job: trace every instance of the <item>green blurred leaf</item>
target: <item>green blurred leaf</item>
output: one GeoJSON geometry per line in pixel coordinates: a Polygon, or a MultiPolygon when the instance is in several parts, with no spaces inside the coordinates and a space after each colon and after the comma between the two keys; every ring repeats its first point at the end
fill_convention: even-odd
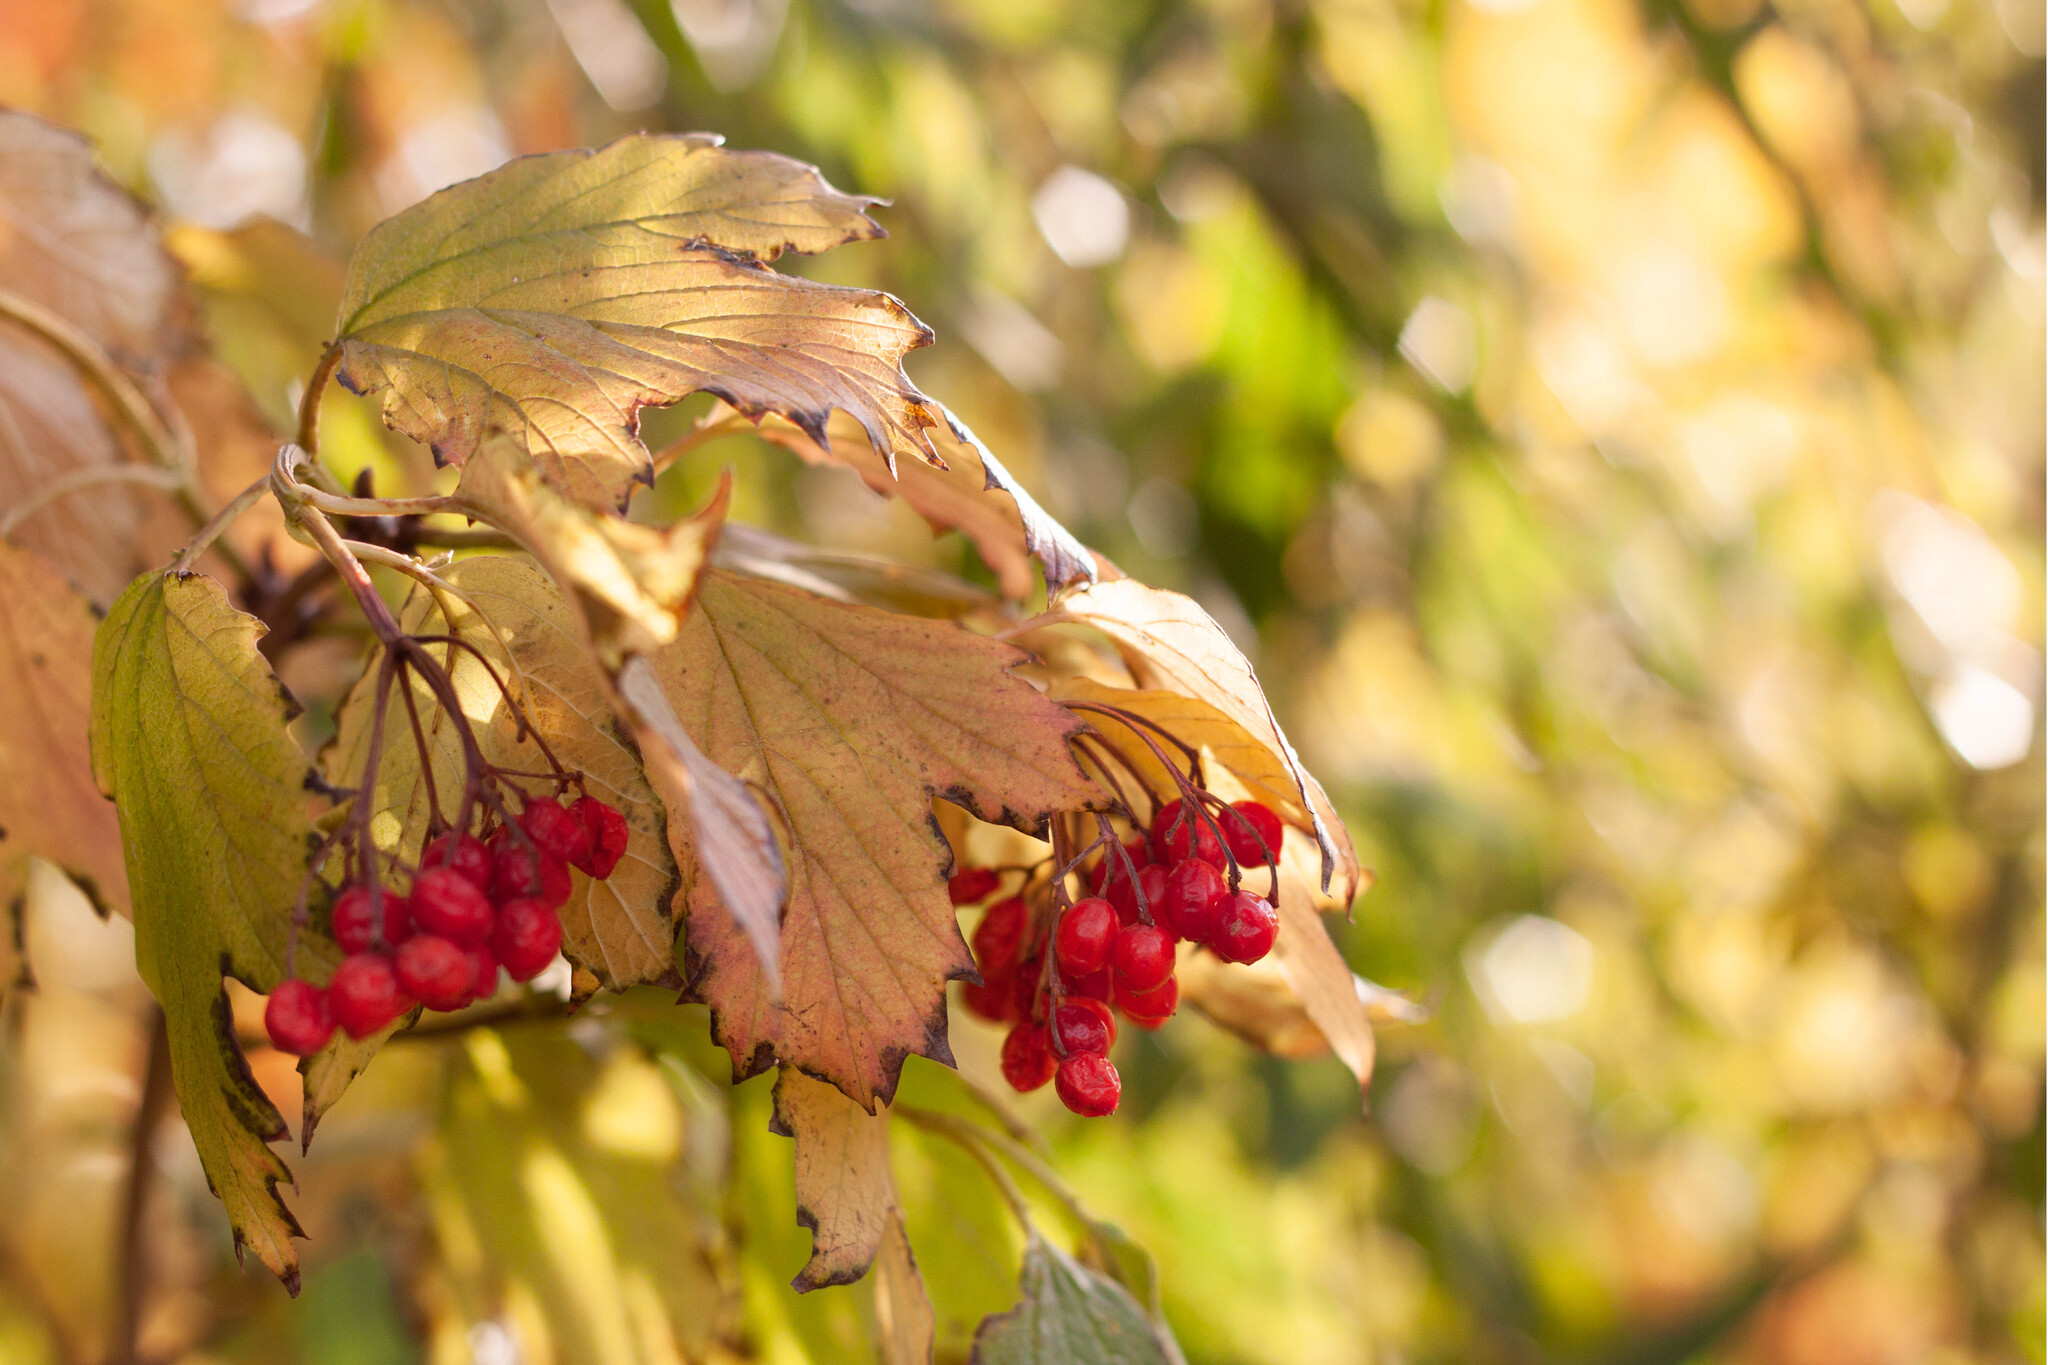
{"type": "Polygon", "coordinates": [[[976,1335],[972,1365],[1169,1365],[1168,1356],[1156,1338],[1141,1306],[1122,1286],[1088,1268],[1034,1233],[1028,1241],[1019,1282],[1023,1300],[1011,1311],[986,1319],[976,1335]]]}

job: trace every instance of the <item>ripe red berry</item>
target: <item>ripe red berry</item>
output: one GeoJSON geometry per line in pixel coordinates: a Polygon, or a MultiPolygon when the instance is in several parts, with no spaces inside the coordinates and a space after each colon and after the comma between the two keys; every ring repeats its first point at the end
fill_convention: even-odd
{"type": "Polygon", "coordinates": [[[1059,1064],[1051,1052],[1046,1028],[1040,1024],[1025,1022],[1017,1025],[1006,1037],[1001,1052],[1001,1069],[1006,1081],[1019,1092],[1029,1092],[1040,1088],[1053,1078],[1059,1064]]]}
{"type": "Polygon", "coordinates": [[[488,841],[495,861],[491,895],[499,903],[522,897],[534,897],[557,909],[566,903],[573,889],[568,867],[562,859],[544,849],[529,850],[509,827],[500,830],[488,841]]]}
{"type": "Polygon", "coordinates": [[[556,800],[544,797],[530,800],[520,817],[520,826],[538,848],[552,854],[567,864],[575,865],[589,860],[593,844],[591,831],[556,800]]]}
{"type": "Polygon", "coordinates": [[[1084,977],[1101,970],[1108,962],[1111,941],[1116,935],[1119,923],[1115,910],[1107,900],[1090,896],[1071,906],[1061,917],[1054,935],[1054,948],[1056,959],[1063,972],[1074,978],[1084,977]]]}
{"type": "Polygon", "coordinates": [[[1138,891],[1142,891],[1145,907],[1157,923],[1160,913],[1160,904],[1167,887],[1168,869],[1156,864],[1151,864],[1139,869],[1136,891],[1128,879],[1118,878],[1104,895],[1116,909],[1121,924],[1128,925],[1141,922],[1138,891]]]}
{"type": "Polygon", "coordinates": [[[490,945],[485,943],[467,950],[473,969],[473,982],[471,991],[465,1005],[490,998],[496,994],[499,983],[499,963],[490,945]]]}
{"type": "Polygon", "coordinates": [[[1190,858],[1197,858],[1220,870],[1227,866],[1224,850],[1215,830],[1197,802],[1184,799],[1163,804],[1155,815],[1149,834],[1154,861],[1171,865],[1190,858]]]}
{"type": "Polygon", "coordinates": [[[1113,941],[1112,956],[1117,985],[1127,990],[1143,992],[1155,989],[1175,972],[1175,952],[1172,938],[1158,927],[1139,924],[1123,928],[1113,941]]]}
{"type": "Polygon", "coordinates": [[[1056,1074],[1055,1086],[1060,1099],[1069,1110],[1084,1117],[1102,1117],[1114,1112],[1120,1099],[1121,1082],[1115,1067],[1101,1053],[1081,1052],[1069,1055],[1060,1065],[1056,1074]]]}
{"type": "Polygon", "coordinates": [[[287,978],[279,983],[269,996],[264,1013],[265,1029],[272,1046],[282,1052],[307,1057],[326,1045],[335,1028],[327,993],[301,978],[287,978]]]}
{"type": "Polygon", "coordinates": [[[1034,1008],[1045,992],[1040,984],[1043,971],[1042,956],[1032,956],[1025,959],[1014,968],[1010,976],[1012,992],[1011,1018],[1026,1019],[1040,1012],[1034,1008]]]}
{"type": "Polygon", "coordinates": [[[1058,1045],[1055,1052],[1069,1055],[1080,1052],[1107,1052],[1114,1041],[1116,1034],[1114,1019],[1108,1006],[1101,1001],[1080,997],[1069,997],[1054,1011],[1053,1026],[1058,1045]]]}
{"type": "Polygon", "coordinates": [[[978,1016],[991,1022],[1008,1022],[1021,1017],[1017,1000],[1017,983],[1012,973],[984,971],[984,981],[978,985],[970,983],[963,987],[962,998],[967,1008],[978,1016]]]}
{"type": "MultiPolygon", "coordinates": [[[[1110,888],[1119,882],[1129,880],[1124,857],[1112,848],[1105,851],[1094,876],[1093,887],[1095,894],[1107,896],[1110,888]]],[[[1123,855],[1127,855],[1131,866],[1141,870],[1152,863],[1149,834],[1141,832],[1122,842],[1123,855]]]]}
{"type": "Polygon", "coordinates": [[[1207,942],[1217,956],[1227,962],[1247,964],[1260,960],[1271,950],[1277,937],[1278,923],[1276,911],[1265,898],[1241,889],[1225,901],[1215,927],[1207,942]]]}
{"type": "Polygon", "coordinates": [[[367,952],[350,955],[336,969],[327,988],[333,1020],[352,1038],[359,1039],[379,1031],[410,1009],[414,1003],[399,985],[392,961],[384,955],[367,952]]]}
{"type": "Polygon", "coordinates": [[[608,879],[627,850],[630,840],[630,830],[624,817],[616,808],[600,800],[585,795],[568,807],[568,813],[585,827],[591,837],[591,851],[584,861],[569,860],[571,864],[599,881],[608,879]]]}
{"type": "Polygon", "coordinates": [[[441,936],[466,948],[487,940],[495,915],[491,903],[467,878],[447,868],[430,866],[415,878],[411,898],[414,919],[420,931],[441,936]]]}
{"type": "Polygon", "coordinates": [[[1001,971],[1015,963],[1025,932],[1028,914],[1025,904],[1021,899],[1013,897],[994,903],[984,914],[973,935],[975,959],[986,977],[991,970],[1001,971]]]}
{"type": "Polygon", "coordinates": [[[516,982],[527,982],[548,966],[560,950],[562,927],[557,913],[543,902],[528,898],[510,900],[500,907],[491,943],[496,958],[516,982]]]}
{"type": "Polygon", "coordinates": [[[1176,1012],[1178,1003],[1178,985],[1176,977],[1169,976],[1162,984],[1149,991],[1135,992],[1119,987],[1116,992],[1115,1003],[1134,1022],[1151,1026],[1162,1023],[1176,1012]]]}
{"type": "Polygon", "coordinates": [[[488,845],[470,833],[445,832],[428,843],[422,851],[419,865],[423,870],[432,867],[447,867],[465,877],[481,892],[489,894],[494,868],[488,845]]]}
{"type": "Polygon", "coordinates": [[[1228,810],[1219,813],[1219,823],[1223,829],[1231,854],[1241,866],[1266,866],[1276,861],[1281,850],[1284,828],[1278,816],[1263,803],[1247,800],[1233,803],[1228,810]]]}
{"type": "Polygon", "coordinates": [[[393,963],[399,989],[433,1010],[448,1011],[460,1008],[470,1000],[475,982],[474,965],[468,951],[452,940],[435,934],[423,934],[410,939],[398,949],[393,963]]]}
{"type": "Polygon", "coordinates": [[[1223,901],[1230,892],[1222,874],[1204,861],[1186,860],[1174,866],[1168,875],[1166,887],[1154,920],[1178,938],[1198,942],[1206,942],[1214,926],[1223,901]]]}
{"type": "Polygon", "coordinates": [[[950,901],[956,907],[980,903],[996,890],[1000,883],[1000,875],[994,868],[970,867],[962,870],[949,879],[947,886],[950,901]]]}
{"type": "MultiPolygon", "coordinates": [[[[345,953],[361,952],[371,947],[375,937],[373,932],[376,915],[373,910],[371,888],[356,883],[344,889],[335,897],[332,907],[332,936],[345,953]]],[[[406,940],[414,930],[407,898],[387,888],[378,888],[383,910],[383,945],[388,949],[406,940]]]]}

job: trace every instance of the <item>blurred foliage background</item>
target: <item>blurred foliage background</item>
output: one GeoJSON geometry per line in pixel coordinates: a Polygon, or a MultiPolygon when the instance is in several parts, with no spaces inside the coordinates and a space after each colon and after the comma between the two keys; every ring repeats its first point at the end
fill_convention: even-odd
{"type": "MultiPolygon", "coordinates": [[[[1022,1105],[1082,1197],[1158,1254],[1167,1311],[1192,1362],[1740,1362],[1847,1365],[2043,1360],[2043,10],[2034,0],[17,0],[0,6],[0,100],[88,130],[115,176],[162,206],[218,347],[280,423],[327,332],[348,245],[384,215],[506,158],[651,128],[702,129],[818,162],[841,187],[888,196],[890,238],[794,268],[894,291],[939,332],[910,372],[964,415],[1059,518],[1134,574],[1196,595],[1251,653],[1305,757],[1336,793],[1380,882],[1337,932],[1357,970],[1429,1000],[1432,1022],[1387,1030],[1367,1121],[1340,1064],[1273,1060],[1196,1017],[1124,1045],[1125,1110],[1110,1122],[1074,1123],[1041,1095],[1022,1105]]],[[[787,1142],[767,1135],[765,1079],[731,1091],[697,1012],[627,997],[561,1026],[484,1030],[388,1049],[298,1165],[311,1268],[301,1301],[234,1267],[222,1219],[174,1122],[145,1144],[138,1208],[124,1208],[149,1032],[127,938],[45,868],[25,928],[40,987],[13,999],[0,1075],[0,1360],[113,1360],[131,1310],[148,1360],[358,1364],[867,1359],[873,1308],[865,1286],[791,1294],[809,1240],[793,1221],[787,1142]]],[[[723,465],[739,471],[738,519],[975,575],[970,552],[833,471],[739,436],[694,451],[642,500],[649,515],[691,506],[723,465]]],[[[1017,1237],[959,1153],[906,1132],[896,1155],[948,1359],[1012,1296],[1017,1237]]],[[[432,473],[343,394],[326,411],[329,453],[400,486],[432,473]]],[[[356,660],[346,641],[288,655],[287,679],[320,713],[356,660]]],[[[905,1092],[938,1107],[967,1103],[951,1077],[913,1062],[905,1092]]],[[[955,1022],[966,1073],[988,1077],[994,1036],[955,1022]]],[[[266,1085],[295,1094],[289,1058],[256,1055],[266,1085]]],[[[688,408],[649,416],[653,441],[686,429],[688,408]]]]}

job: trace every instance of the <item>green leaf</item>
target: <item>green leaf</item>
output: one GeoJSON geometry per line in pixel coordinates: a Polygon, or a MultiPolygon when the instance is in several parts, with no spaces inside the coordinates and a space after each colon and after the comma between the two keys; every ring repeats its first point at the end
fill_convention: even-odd
{"type": "MultiPolygon", "coordinates": [[[[222,975],[267,993],[283,975],[290,919],[308,857],[307,763],[285,727],[296,710],[256,647],[263,625],[230,605],[221,586],[207,577],[152,574],[136,580],[114,605],[94,640],[91,742],[93,773],[118,810],[133,911],[138,969],[164,1009],[176,1092],[208,1178],[229,1213],[238,1253],[245,1244],[296,1293],[297,1257],[289,1239],[303,1234],[274,1188],[291,1173],[266,1144],[286,1136],[285,1122],[254,1079],[236,1040],[222,975]]],[[[298,972],[319,981],[329,968],[316,938],[300,943],[298,972]]]]}
{"type": "Polygon", "coordinates": [[[651,481],[651,459],[636,434],[638,409],[709,389],[751,416],[777,411],[818,434],[834,409],[856,416],[878,450],[930,457],[925,431],[944,421],[901,371],[902,356],[932,339],[929,331],[889,295],[783,276],[761,264],[786,250],[809,252],[880,234],[860,198],[835,191],[810,167],[771,154],[728,152],[710,137],[637,135],[592,152],[573,151],[526,158],[437,194],[379,226],[355,253],[341,314],[339,381],[359,395],[382,391],[386,423],[431,446],[441,461],[462,464],[494,428],[520,437],[548,478],[572,499],[594,508],[618,508],[636,481],[651,481]]]}
{"type": "Polygon", "coordinates": [[[976,1336],[971,1365],[1168,1365],[1169,1357],[1146,1318],[1144,1309],[1122,1286],[1087,1267],[1034,1233],[1027,1244],[1020,1280],[1021,1302],[1008,1312],[985,1319],[976,1336]]]}

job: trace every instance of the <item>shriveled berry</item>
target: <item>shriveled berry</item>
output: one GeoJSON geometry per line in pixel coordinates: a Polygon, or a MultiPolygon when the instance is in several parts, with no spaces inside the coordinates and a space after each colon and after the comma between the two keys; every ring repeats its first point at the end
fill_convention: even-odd
{"type": "Polygon", "coordinates": [[[560,950],[563,928],[556,911],[537,899],[518,898],[501,905],[491,942],[495,956],[516,982],[528,981],[545,969],[560,950]]]}
{"type": "Polygon", "coordinates": [[[1061,917],[1054,935],[1055,956],[1061,969],[1071,977],[1083,977],[1101,970],[1108,962],[1111,941],[1117,933],[1119,923],[1115,910],[1105,898],[1089,897],[1071,906],[1061,917]]]}
{"type": "MultiPolygon", "coordinates": [[[[332,936],[345,953],[361,952],[373,946],[376,915],[372,905],[372,891],[367,885],[357,884],[346,888],[335,897],[332,907],[332,936]]],[[[387,888],[379,888],[378,895],[382,905],[383,929],[382,942],[387,949],[403,942],[413,932],[412,918],[407,898],[387,888]]]]}
{"type": "Polygon", "coordinates": [[[1160,904],[1166,892],[1168,869],[1155,863],[1139,869],[1136,888],[1126,879],[1118,879],[1105,894],[1117,912],[1120,923],[1127,925],[1141,923],[1139,891],[1143,894],[1144,907],[1157,923],[1160,918],[1160,904]]]}
{"type": "Polygon", "coordinates": [[[1227,962],[1247,964],[1259,961],[1271,951],[1277,936],[1278,923],[1276,910],[1262,897],[1241,889],[1225,901],[1215,927],[1207,942],[1217,956],[1227,962]]]}
{"type": "Polygon", "coordinates": [[[473,968],[473,984],[466,1005],[491,998],[498,990],[500,965],[490,945],[486,944],[468,949],[473,968]]]}
{"type": "Polygon", "coordinates": [[[467,878],[447,868],[429,867],[416,876],[410,900],[415,922],[420,931],[441,936],[465,947],[473,946],[486,940],[490,934],[494,913],[491,903],[467,878]]]}
{"type": "Polygon", "coordinates": [[[267,1000],[264,1013],[265,1030],[272,1046],[282,1052],[306,1057],[326,1045],[335,1028],[327,992],[300,978],[288,978],[279,983],[267,1000]]]}
{"type": "Polygon", "coordinates": [[[464,832],[458,836],[452,832],[446,832],[429,841],[421,853],[420,868],[447,867],[464,877],[488,896],[494,871],[494,865],[487,845],[474,835],[464,832]]]}
{"type": "Polygon", "coordinates": [[[996,890],[1000,883],[1000,875],[994,868],[971,867],[961,870],[948,880],[948,894],[951,902],[955,907],[980,903],[996,890]]]}
{"type": "Polygon", "coordinates": [[[1055,1080],[1056,1093],[1069,1110],[1083,1117],[1102,1117],[1114,1112],[1120,1100],[1121,1081],[1115,1068],[1101,1052],[1079,1052],[1070,1055],[1060,1063],[1055,1080]]]}
{"type": "Polygon", "coordinates": [[[414,1003],[400,987],[391,958],[378,953],[364,952],[347,957],[336,969],[330,981],[328,995],[333,1019],[351,1038],[360,1039],[380,1030],[409,1010],[414,1003]]]}
{"type": "Polygon", "coordinates": [[[1115,1023],[1109,1007],[1101,1001],[1079,997],[1069,997],[1054,1011],[1053,1024],[1057,1042],[1056,1053],[1107,1052],[1116,1037],[1115,1023]]]}
{"type": "MultiPolygon", "coordinates": [[[[991,1022],[1008,1022],[1021,1017],[1017,997],[1017,982],[1011,973],[983,971],[984,981],[980,984],[968,984],[963,987],[962,998],[967,1008],[978,1016],[991,1022]]],[[[1024,1003],[1028,1007],[1028,995],[1024,1003]]]]}
{"type": "Polygon", "coordinates": [[[536,846],[571,865],[578,865],[589,860],[593,843],[591,831],[556,800],[544,797],[530,800],[520,817],[520,826],[536,846]]]}
{"type": "Polygon", "coordinates": [[[1228,810],[1217,813],[1230,851],[1240,866],[1266,866],[1276,861],[1281,850],[1284,828],[1278,816],[1261,802],[1246,800],[1233,803],[1228,810]]]}
{"type": "Polygon", "coordinates": [[[1228,886],[1222,874],[1207,863],[1191,859],[1177,863],[1168,874],[1166,888],[1155,916],[1156,921],[1180,939],[1205,943],[1213,929],[1223,901],[1228,895],[1228,886]]]}
{"type": "Polygon", "coordinates": [[[1142,992],[1154,989],[1174,973],[1175,953],[1173,941],[1164,931],[1154,926],[1140,924],[1123,928],[1113,942],[1112,959],[1117,985],[1127,990],[1142,992]]]}
{"type": "Polygon", "coordinates": [[[1040,1088],[1053,1078],[1059,1064],[1050,1049],[1047,1030],[1042,1024],[1025,1022],[1017,1025],[1006,1037],[1001,1052],[1001,1069],[1005,1079],[1016,1091],[1029,1092],[1040,1088]]]}
{"type": "Polygon", "coordinates": [[[536,897],[557,910],[566,903],[573,888],[568,867],[559,857],[542,849],[529,850],[510,827],[500,829],[489,842],[494,859],[492,898],[500,903],[522,897],[536,897]]]}
{"type": "Polygon", "coordinates": [[[1133,992],[1119,987],[1115,995],[1116,1006],[1135,1022],[1147,1021],[1162,1022],[1176,1013],[1178,1002],[1178,978],[1169,976],[1161,985],[1149,991],[1133,992]]]}
{"type": "Polygon", "coordinates": [[[1155,815],[1149,833],[1154,862],[1170,865],[1195,857],[1219,870],[1227,867],[1224,850],[1215,830],[1197,802],[1184,799],[1163,804],[1155,815]]]}
{"type": "Polygon", "coordinates": [[[394,966],[399,989],[432,1010],[448,1011],[460,1008],[471,998],[475,981],[474,965],[467,949],[450,939],[434,934],[423,934],[410,939],[397,950],[394,966]]]}
{"type": "Polygon", "coordinates": [[[992,970],[1002,970],[1015,963],[1024,935],[1028,918],[1027,908],[1021,899],[1013,897],[997,902],[988,908],[974,932],[973,939],[975,958],[985,976],[992,970]]]}
{"type": "Polygon", "coordinates": [[[585,796],[568,806],[568,813],[585,827],[591,837],[591,851],[583,861],[569,860],[571,864],[599,881],[608,879],[627,850],[630,840],[630,830],[624,817],[616,808],[600,800],[585,796]]]}

